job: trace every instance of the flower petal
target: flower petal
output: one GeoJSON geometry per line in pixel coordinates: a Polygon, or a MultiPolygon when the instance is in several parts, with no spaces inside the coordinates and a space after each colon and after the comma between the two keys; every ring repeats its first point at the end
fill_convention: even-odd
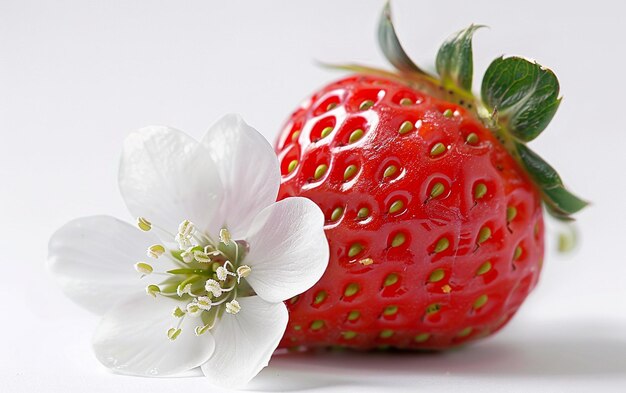
{"type": "Polygon", "coordinates": [[[176,326],[178,319],[172,316],[172,309],[183,304],[179,301],[163,297],[153,298],[145,294],[133,296],[111,309],[103,318],[96,330],[93,340],[93,346],[96,356],[101,363],[116,372],[133,375],[156,376],[168,375],[186,371],[203,364],[212,354],[215,346],[213,337],[208,332],[200,336],[195,335],[194,328],[201,322],[200,318],[187,318],[180,334],[175,340],[170,340],[167,335],[169,329],[176,326]]]}
{"type": "Polygon", "coordinates": [[[266,367],[286,328],[288,320],[288,313],[286,307],[283,303],[269,303],[257,296],[237,298],[242,310],[236,315],[225,314],[212,331],[216,342],[215,351],[209,360],[202,365],[202,370],[214,385],[230,388],[240,388],[250,381],[262,368],[266,367]]]}
{"type": "Polygon", "coordinates": [[[202,142],[209,151],[219,170],[224,189],[224,198],[222,208],[223,220],[222,224],[226,225],[235,239],[242,237],[256,214],[276,200],[280,183],[280,172],[278,160],[271,145],[260,133],[246,123],[240,116],[232,114],[225,116],[209,129],[202,142]]]}
{"type": "Polygon", "coordinates": [[[305,291],[319,280],[327,267],[329,256],[329,246],[323,230],[324,218],[323,214],[317,205],[308,199],[299,197],[285,199],[266,208],[255,217],[246,237],[250,250],[243,263],[251,267],[251,272],[247,280],[259,296],[270,302],[280,302],[305,291]]]}
{"type": "Polygon", "coordinates": [[[152,233],[145,233],[126,223],[110,216],[91,216],[70,221],[54,233],[49,242],[48,267],[59,282],[65,294],[81,306],[95,313],[102,314],[119,301],[136,292],[145,293],[143,288],[149,283],[141,279],[133,267],[136,262],[147,259],[146,249],[159,241],[152,233]]]}
{"type": "Polygon", "coordinates": [[[131,213],[137,217],[143,217],[173,233],[177,232],[178,225],[184,220],[191,220],[199,229],[206,230],[212,224],[219,209],[222,198],[222,187],[219,174],[209,153],[201,144],[182,132],[172,128],[153,126],[141,129],[128,136],[125,141],[119,172],[119,183],[121,192],[131,213]]]}

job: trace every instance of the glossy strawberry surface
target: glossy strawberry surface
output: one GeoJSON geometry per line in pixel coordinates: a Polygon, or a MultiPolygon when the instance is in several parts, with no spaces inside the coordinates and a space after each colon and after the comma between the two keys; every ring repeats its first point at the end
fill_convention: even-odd
{"type": "Polygon", "coordinates": [[[537,282],[543,258],[544,231],[540,196],[524,171],[495,138],[467,108],[431,97],[402,83],[378,77],[356,75],[331,84],[316,93],[292,114],[279,137],[276,147],[283,177],[279,197],[298,196],[308,197],[320,206],[326,217],[326,232],[331,252],[329,265],[322,279],[311,289],[287,302],[290,319],[281,347],[311,347],[337,345],[363,349],[381,347],[443,349],[489,335],[501,328],[515,313],[537,282]]]}

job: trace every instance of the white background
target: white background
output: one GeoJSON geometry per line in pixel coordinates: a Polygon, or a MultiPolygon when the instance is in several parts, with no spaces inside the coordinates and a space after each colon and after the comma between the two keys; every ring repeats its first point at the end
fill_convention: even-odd
{"type": "MultiPolygon", "coordinates": [[[[319,68],[313,61],[356,62],[387,67],[375,44],[375,26],[383,1],[99,1],[0,1],[0,392],[207,392],[207,383],[203,378],[149,379],[113,375],[101,367],[90,351],[90,337],[97,320],[64,298],[45,269],[48,237],[56,228],[74,217],[102,213],[129,219],[115,183],[121,143],[129,131],[150,124],[172,125],[197,137],[226,112],[239,112],[272,142],[286,116],[308,93],[343,74],[319,68]]],[[[560,78],[564,100],[554,122],[532,146],[559,169],[569,187],[594,203],[578,217],[582,241],[577,253],[565,259],[550,250],[542,280],[516,318],[500,335],[465,349],[439,355],[362,355],[329,353],[276,357],[249,388],[270,391],[465,391],[626,391],[626,259],[624,255],[626,207],[625,156],[624,9],[621,2],[597,1],[394,1],[396,27],[405,46],[418,63],[431,68],[437,47],[447,35],[474,22],[490,25],[475,35],[476,82],[492,58],[502,54],[524,54],[552,68],[560,78]]]]}

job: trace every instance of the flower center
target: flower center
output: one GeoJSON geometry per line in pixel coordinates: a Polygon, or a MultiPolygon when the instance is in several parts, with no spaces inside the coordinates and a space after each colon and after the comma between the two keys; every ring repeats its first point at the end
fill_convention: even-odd
{"type": "MultiPolygon", "coordinates": [[[[167,336],[173,341],[179,336],[186,318],[200,318],[202,323],[194,328],[197,336],[211,330],[224,313],[236,314],[242,309],[236,298],[254,295],[254,292],[244,279],[252,272],[250,267],[242,263],[248,251],[248,244],[242,240],[233,240],[228,230],[224,227],[219,234],[219,240],[214,240],[208,235],[198,230],[192,222],[185,220],[179,226],[177,234],[171,234],[173,241],[170,246],[159,244],[151,245],[146,252],[148,256],[155,259],[168,258],[177,268],[158,272],[150,263],[141,262],[135,263],[135,270],[142,274],[142,278],[149,275],[163,277],[159,284],[151,284],[146,287],[146,293],[154,297],[164,296],[178,300],[182,303],[173,310],[172,315],[178,321],[167,332],[167,336]]],[[[136,223],[141,230],[150,231],[154,225],[144,218],[139,218],[136,223]]]]}

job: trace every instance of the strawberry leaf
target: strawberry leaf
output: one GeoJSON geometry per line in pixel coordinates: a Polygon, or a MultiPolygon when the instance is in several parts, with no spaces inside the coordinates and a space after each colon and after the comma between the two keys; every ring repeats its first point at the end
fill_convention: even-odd
{"type": "Polygon", "coordinates": [[[545,161],[525,145],[521,143],[516,143],[515,146],[521,162],[524,166],[527,172],[533,179],[536,185],[540,188],[549,213],[555,217],[564,220],[569,220],[571,215],[581,210],[589,204],[567,190],[557,172],[545,161]]]}
{"type": "Polygon", "coordinates": [[[401,46],[391,19],[391,11],[389,2],[387,2],[384,7],[379,21],[378,32],[378,37],[379,45],[383,53],[390,63],[400,71],[407,72],[416,72],[421,74],[425,74],[409,57],[401,46]]]}
{"type": "Polygon", "coordinates": [[[484,26],[478,25],[470,25],[469,27],[454,34],[447,39],[440,48],[436,60],[436,65],[437,71],[441,77],[444,86],[456,86],[468,92],[471,92],[473,75],[472,37],[475,31],[484,26]]]}
{"type": "Polygon", "coordinates": [[[510,134],[520,141],[527,142],[533,140],[544,130],[555,114],[561,101],[559,97],[559,82],[552,71],[538,64],[519,57],[500,57],[493,61],[486,71],[482,84],[482,99],[486,106],[497,116],[498,122],[504,125],[510,134]]]}

